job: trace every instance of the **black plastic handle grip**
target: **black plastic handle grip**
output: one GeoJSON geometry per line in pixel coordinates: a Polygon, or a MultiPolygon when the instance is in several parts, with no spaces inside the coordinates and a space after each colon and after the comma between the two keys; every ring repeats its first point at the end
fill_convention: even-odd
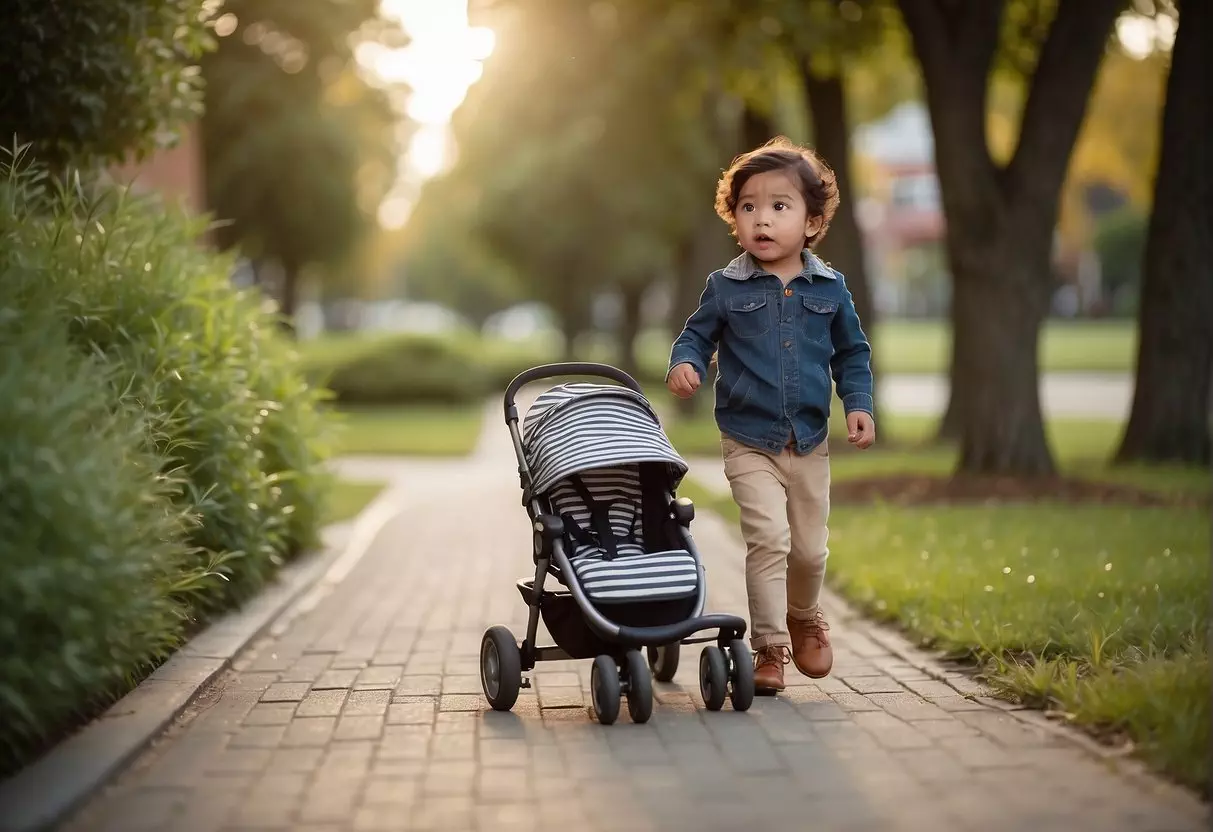
{"type": "Polygon", "coordinates": [[[564,362],[538,366],[524,371],[515,377],[507,387],[504,397],[505,416],[507,423],[512,419],[517,419],[518,415],[515,406],[515,396],[522,387],[540,379],[564,376],[594,376],[603,377],[615,381],[636,392],[643,394],[643,390],[637,381],[624,371],[607,364],[583,362],[564,362]]]}

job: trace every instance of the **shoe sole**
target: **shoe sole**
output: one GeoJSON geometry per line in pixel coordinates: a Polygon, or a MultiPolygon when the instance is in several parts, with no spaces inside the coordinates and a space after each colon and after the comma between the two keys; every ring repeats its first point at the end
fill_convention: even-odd
{"type": "Polygon", "coordinates": [[[793,664],[800,673],[810,679],[819,680],[828,677],[832,670],[832,666],[823,673],[817,674],[816,675],[804,669],[795,659],[793,654],[793,664]]]}

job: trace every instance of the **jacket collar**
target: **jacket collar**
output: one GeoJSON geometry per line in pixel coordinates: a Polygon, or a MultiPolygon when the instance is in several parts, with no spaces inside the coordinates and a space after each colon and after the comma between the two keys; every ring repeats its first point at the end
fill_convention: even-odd
{"type": "MultiPolygon", "coordinates": [[[[760,274],[770,274],[747,252],[743,251],[740,255],[730,262],[723,272],[724,276],[734,280],[743,281],[760,274]]],[[[807,248],[802,250],[802,260],[804,267],[798,276],[817,276],[830,279],[836,279],[834,272],[807,248]]]]}

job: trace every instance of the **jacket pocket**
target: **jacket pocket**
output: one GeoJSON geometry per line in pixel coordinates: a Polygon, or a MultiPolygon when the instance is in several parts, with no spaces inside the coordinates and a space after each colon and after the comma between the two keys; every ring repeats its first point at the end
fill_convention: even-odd
{"type": "Polygon", "coordinates": [[[731,297],[728,303],[728,326],[737,337],[744,338],[758,337],[768,333],[770,329],[770,314],[767,298],[759,292],[731,297]]]}
{"type": "Polygon", "coordinates": [[[810,340],[820,343],[824,343],[829,339],[832,320],[839,307],[837,302],[809,296],[802,296],[803,304],[806,310],[806,333],[810,340]]]}

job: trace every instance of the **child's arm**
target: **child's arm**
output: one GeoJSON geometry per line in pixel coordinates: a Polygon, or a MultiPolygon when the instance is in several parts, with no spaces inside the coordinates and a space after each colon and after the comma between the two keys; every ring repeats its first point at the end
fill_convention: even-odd
{"type": "MultiPolygon", "coordinates": [[[[873,415],[873,378],[870,366],[871,347],[864,333],[851,294],[843,282],[845,299],[834,319],[832,327],[832,337],[834,352],[830,363],[836,390],[847,414],[858,411],[873,415]]],[[[843,279],[841,274],[835,272],[839,279],[843,279]]]]}
{"type": "Polygon", "coordinates": [[[672,371],[680,364],[690,364],[698,374],[701,382],[707,377],[707,367],[724,327],[725,317],[720,308],[712,278],[710,276],[695,311],[689,318],[683,330],[673,344],[667,376],[667,382],[672,371]]]}

